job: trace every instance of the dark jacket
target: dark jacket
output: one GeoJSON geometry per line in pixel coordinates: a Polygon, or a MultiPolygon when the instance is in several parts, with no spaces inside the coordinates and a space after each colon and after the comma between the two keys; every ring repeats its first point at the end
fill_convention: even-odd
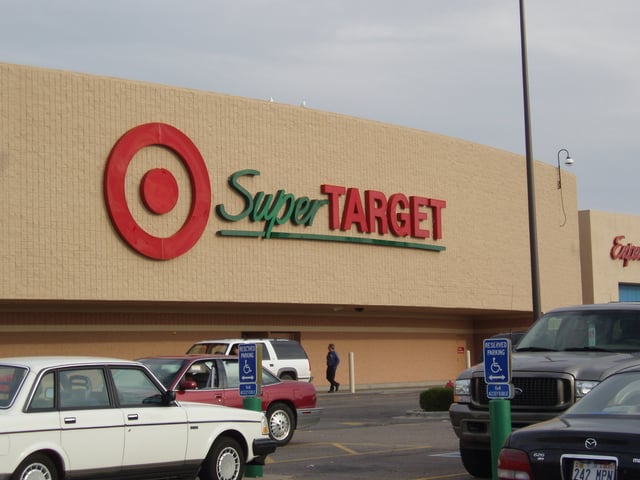
{"type": "Polygon", "coordinates": [[[332,367],[337,367],[340,362],[339,356],[338,356],[337,352],[333,351],[329,351],[327,355],[327,366],[332,367]]]}

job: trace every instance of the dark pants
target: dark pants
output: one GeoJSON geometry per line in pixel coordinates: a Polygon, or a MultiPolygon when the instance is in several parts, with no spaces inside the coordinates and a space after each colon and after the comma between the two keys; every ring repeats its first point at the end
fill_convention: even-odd
{"type": "Polygon", "coordinates": [[[327,366],[326,374],[326,378],[329,382],[331,386],[329,391],[331,392],[335,390],[336,391],[337,391],[340,384],[339,383],[335,381],[336,367],[334,366],[327,366]]]}

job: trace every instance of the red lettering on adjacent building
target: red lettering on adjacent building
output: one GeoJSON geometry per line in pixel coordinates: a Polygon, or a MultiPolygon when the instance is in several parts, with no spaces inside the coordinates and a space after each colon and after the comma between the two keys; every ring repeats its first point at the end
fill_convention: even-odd
{"type": "Polygon", "coordinates": [[[623,244],[620,242],[625,239],[625,236],[622,235],[614,237],[613,241],[613,245],[610,251],[610,255],[612,259],[617,260],[623,260],[623,267],[628,266],[629,261],[636,260],[640,260],[640,246],[635,246],[631,243],[623,244]]]}

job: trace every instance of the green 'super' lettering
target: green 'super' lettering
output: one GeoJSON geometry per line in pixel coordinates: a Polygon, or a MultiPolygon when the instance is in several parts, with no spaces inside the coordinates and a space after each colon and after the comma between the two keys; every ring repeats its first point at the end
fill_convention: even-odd
{"type": "Polygon", "coordinates": [[[312,225],[316,214],[322,206],[328,204],[328,200],[320,200],[303,197],[298,198],[282,189],[278,190],[275,194],[266,194],[262,190],[253,195],[240,184],[240,178],[247,176],[257,176],[261,173],[257,170],[247,169],[236,172],[229,177],[228,183],[231,189],[243,199],[244,208],[236,215],[229,213],[223,204],[216,205],[217,216],[232,223],[246,218],[253,222],[264,222],[264,238],[270,238],[274,225],[282,225],[289,222],[295,225],[303,225],[308,226],[312,225]]]}

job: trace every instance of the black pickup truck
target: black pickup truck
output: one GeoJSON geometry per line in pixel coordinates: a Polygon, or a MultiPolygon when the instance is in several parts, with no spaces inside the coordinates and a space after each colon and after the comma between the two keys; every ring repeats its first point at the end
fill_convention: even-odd
{"type": "MultiPolygon", "coordinates": [[[[511,401],[511,421],[514,429],[555,417],[579,400],[606,377],[627,367],[640,365],[640,303],[627,302],[557,308],[541,316],[519,342],[511,357],[511,379],[514,395],[511,401]]],[[[484,376],[484,367],[482,363],[462,372],[456,380],[454,402],[448,410],[452,426],[458,438],[462,463],[471,475],[489,479],[492,474],[489,417],[489,404],[484,376]]]]}

